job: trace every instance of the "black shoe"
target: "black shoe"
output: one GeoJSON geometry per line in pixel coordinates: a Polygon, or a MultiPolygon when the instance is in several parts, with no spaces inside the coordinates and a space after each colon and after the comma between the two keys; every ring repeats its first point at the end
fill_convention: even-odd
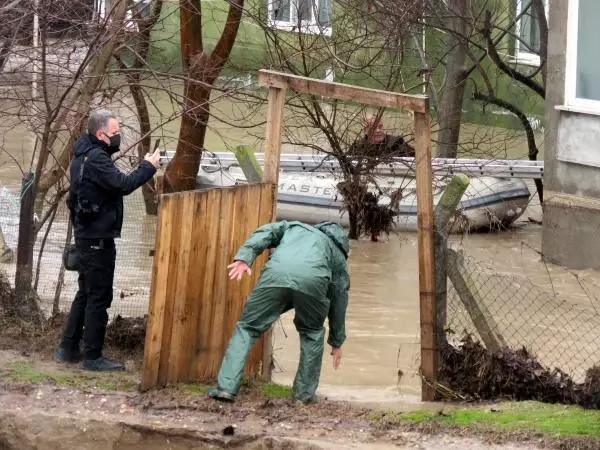
{"type": "Polygon", "coordinates": [[[119,362],[113,361],[104,357],[101,357],[96,359],[84,359],[82,368],[83,370],[104,372],[108,372],[125,371],[125,366],[119,362]]]}
{"type": "Polygon", "coordinates": [[[80,349],[70,350],[66,349],[62,347],[59,347],[55,354],[55,360],[60,363],[79,363],[82,359],[82,355],[80,349]]]}

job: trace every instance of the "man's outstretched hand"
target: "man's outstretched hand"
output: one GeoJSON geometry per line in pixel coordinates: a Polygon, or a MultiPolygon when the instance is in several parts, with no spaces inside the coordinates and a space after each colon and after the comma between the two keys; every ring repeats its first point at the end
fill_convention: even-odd
{"type": "Polygon", "coordinates": [[[339,348],[332,347],[331,355],[333,356],[333,366],[336,371],[338,369],[341,362],[342,356],[342,350],[343,349],[339,348]]]}
{"type": "Polygon", "coordinates": [[[235,261],[235,262],[227,266],[229,273],[229,277],[232,281],[234,279],[241,280],[245,272],[250,276],[252,272],[250,266],[246,262],[242,261],[235,261]]]}

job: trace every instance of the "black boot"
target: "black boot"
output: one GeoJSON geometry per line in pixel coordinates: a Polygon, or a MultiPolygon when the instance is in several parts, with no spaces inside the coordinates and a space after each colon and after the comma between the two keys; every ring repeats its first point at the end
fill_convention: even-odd
{"type": "Polygon", "coordinates": [[[59,347],[55,354],[55,360],[60,363],[79,363],[82,359],[82,355],[80,349],[78,348],[74,350],[67,349],[63,347],[59,347]]]}
{"type": "Polygon", "coordinates": [[[84,359],[82,369],[90,371],[108,372],[125,371],[125,366],[119,362],[113,361],[104,357],[100,357],[96,359],[84,359]]]}

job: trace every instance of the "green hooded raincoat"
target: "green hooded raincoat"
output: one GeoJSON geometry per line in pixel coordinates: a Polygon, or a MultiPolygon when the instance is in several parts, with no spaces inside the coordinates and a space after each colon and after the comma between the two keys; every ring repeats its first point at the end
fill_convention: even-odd
{"type": "Polygon", "coordinates": [[[328,344],[334,347],[341,347],[345,340],[345,317],[348,300],[349,280],[347,265],[349,243],[342,227],[332,222],[325,222],[312,226],[299,222],[282,221],[264,225],[255,231],[234,257],[251,265],[264,250],[275,248],[265,266],[258,283],[249,298],[226,351],[218,376],[218,389],[234,396],[238,394],[246,361],[256,341],[280,315],[293,308],[295,312],[294,324],[300,335],[301,348],[299,365],[294,384],[294,398],[304,402],[313,400],[318,386],[324,349],[324,322],[327,317],[329,321],[328,344]]]}

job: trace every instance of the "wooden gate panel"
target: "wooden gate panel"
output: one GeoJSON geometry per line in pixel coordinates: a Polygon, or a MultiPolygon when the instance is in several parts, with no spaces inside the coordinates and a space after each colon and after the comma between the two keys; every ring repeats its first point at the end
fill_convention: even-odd
{"type": "MultiPolygon", "coordinates": [[[[244,307],[246,299],[257,281],[266,259],[266,254],[258,258],[253,267],[253,274],[241,283],[229,280],[226,267],[231,261],[236,251],[257,227],[272,220],[275,197],[275,186],[271,184],[255,184],[216,189],[171,194],[162,196],[158,220],[155,255],[142,379],[142,389],[190,380],[209,381],[215,378],[231,335],[244,307]]],[[[249,375],[257,375],[261,369],[263,340],[253,350],[248,366],[249,375]]]]}

